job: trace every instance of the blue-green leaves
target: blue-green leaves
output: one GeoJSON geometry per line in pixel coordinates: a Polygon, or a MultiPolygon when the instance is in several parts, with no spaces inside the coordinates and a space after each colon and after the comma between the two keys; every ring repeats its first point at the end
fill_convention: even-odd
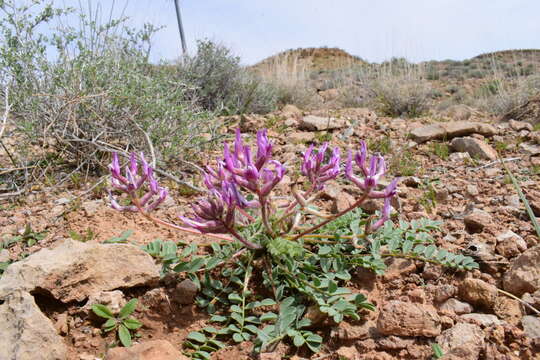
{"type": "Polygon", "coordinates": [[[136,331],[143,325],[137,320],[129,316],[135,311],[137,304],[137,299],[131,299],[121,310],[116,317],[111,310],[106,306],[102,304],[96,304],[92,305],[92,311],[99,317],[106,319],[105,323],[102,326],[104,332],[108,332],[117,330],[118,337],[123,346],[128,347],[132,345],[132,336],[131,331],[136,331]]]}

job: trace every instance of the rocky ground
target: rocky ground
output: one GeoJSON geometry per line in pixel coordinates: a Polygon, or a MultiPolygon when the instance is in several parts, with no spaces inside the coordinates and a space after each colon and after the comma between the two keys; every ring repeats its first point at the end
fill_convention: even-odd
{"type": "MultiPolygon", "coordinates": [[[[356,147],[360,139],[368,141],[371,149],[386,154],[392,174],[402,176],[399,188],[399,217],[408,220],[424,217],[443,221],[443,233],[436,234],[438,245],[456,252],[474,256],[480,265],[480,271],[460,272],[404,259],[393,259],[385,275],[377,276],[360,269],[349,285],[362,291],[378,308],[357,322],[346,322],[316,330],[325,337],[324,351],[311,359],[429,359],[433,357],[432,343],[440,344],[446,359],[540,359],[540,242],[513,186],[497,158],[497,151],[520,182],[536,216],[540,218],[540,133],[529,123],[514,121],[498,122],[459,106],[446,117],[410,119],[381,118],[368,109],[319,110],[306,113],[287,105],[282,111],[264,116],[241,116],[228,119],[249,133],[266,126],[276,146],[276,155],[290,167],[289,182],[298,175],[296,160],[311,142],[329,141],[343,148],[356,147]]],[[[6,248],[0,252],[0,262],[11,262],[0,281],[0,359],[182,359],[181,345],[187,334],[205,325],[208,316],[193,304],[196,289],[175,275],[160,278],[159,267],[152,257],[133,244],[146,244],[156,239],[190,242],[202,240],[157,227],[136,214],[121,214],[109,208],[103,192],[88,192],[67,187],[37,193],[3,203],[0,208],[1,237],[6,248]],[[140,301],[134,316],[144,324],[134,346],[109,348],[115,339],[114,334],[100,332],[101,323],[90,310],[91,304],[102,303],[117,311],[132,297],[140,301]],[[106,241],[132,229],[126,244],[111,244],[106,241]]],[[[333,212],[346,207],[357,195],[351,186],[335,181],[326,191],[324,207],[333,212]]],[[[173,195],[157,213],[173,221],[195,197],[173,195]]],[[[213,354],[214,359],[247,358],[252,345],[243,343],[213,354]]],[[[308,352],[293,353],[283,344],[275,353],[263,354],[261,359],[311,358],[308,352]]],[[[234,125],[222,132],[233,135],[234,125]]]]}

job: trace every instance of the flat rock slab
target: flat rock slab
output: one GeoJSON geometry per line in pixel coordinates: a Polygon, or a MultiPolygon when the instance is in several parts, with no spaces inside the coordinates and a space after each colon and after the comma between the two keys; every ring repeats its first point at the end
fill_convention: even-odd
{"type": "Polygon", "coordinates": [[[497,134],[497,130],[491,125],[479,122],[459,121],[455,121],[453,122],[444,122],[432,124],[414,129],[411,132],[411,136],[414,141],[418,143],[422,143],[427,141],[434,140],[450,139],[455,137],[466,136],[472,134],[481,134],[485,136],[492,136],[497,134]]]}
{"type": "Polygon", "coordinates": [[[519,297],[526,293],[533,293],[540,289],[540,244],[534,247],[529,249],[513,260],[509,269],[505,274],[503,281],[503,286],[505,290],[519,297]]]}
{"type": "Polygon", "coordinates": [[[471,137],[460,137],[452,139],[450,146],[454,150],[460,152],[466,152],[472,157],[476,157],[482,159],[493,160],[497,160],[497,152],[488,144],[482,140],[471,137]]]}
{"type": "Polygon", "coordinates": [[[465,323],[458,323],[453,327],[444,331],[443,333],[436,338],[437,343],[440,345],[444,353],[453,355],[461,358],[465,360],[477,360],[485,344],[485,336],[481,328],[476,325],[465,323]]]}
{"type": "Polygon", "coordinates": [[[351,124],[347,120],[343,119],[339,119],[330,117],[322,117],[313,115],[309,115],[302,118],[299,125],[299,130],[316,131],[331,130],[343,128],[347,127],[351,124]]]}
{"type": "Polygon", "coordinates": [[[62,337],[58,335],[51,321],[41,312],[32,295],[23,291],[16,291],[5,297],[4,302],[0,307],[0,359],[33,360],[65,360],[67,357],[67,348],[63,341],[62,337]]]}
{"type": "Polygon", "coordinates": [[[385,335],[435,337],[441,333],[441,321],[435,309],[431,307],[413,303],[409,303],[393,300],[385,304],[380,311],[377,323],[377,328],[379,332],[385,335]]]}
{"type": "Polygon", "coordinates": [[[65,303],[73,301],[83,301],[93,294],[103,291],[155,284],[159,279],[159,268],[155,263],[151,256],[135,246],[124,244],[111,244],[85,243],[73,240],[65,240],[62,244],[52,249],[43,249],[22,260],[9,266],[0,280],[0,299],[4,298],[14,291],[21,290],[29,292],[39,291],[48,293],[57,299],[65,303]]]}

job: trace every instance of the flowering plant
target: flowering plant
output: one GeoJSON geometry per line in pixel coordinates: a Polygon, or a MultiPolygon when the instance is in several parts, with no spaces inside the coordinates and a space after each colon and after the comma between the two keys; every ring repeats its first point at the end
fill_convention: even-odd
{"type": "Polygon", "coordinates": [[[305,151],[301,167],[301,172],[309,183],[308,190],[302,191],[295,187],[291,188],[292,196],[287,204],[275,205],[272,192],[283,179],[287,171],[285,165],[271,157],[273,146],[268,138],[266,130],[260,130],[257,134],[257,149],[255,154],[249,146],[244,144],[239,129],[233,145],[225,144],[222,159],[218,160],[215,168],[207,166],[203,176],[208,191],[205,197],[192,206],[192,213],[179,217],[184,226],[175,225],[153,218],[151,213],[167,196],[167,190],[160,186],[153,176],[153,171],[141,153],[139,157],[141,166],[137,165],[136,155],[132,154],[123,176],[116,153],[110,167],[112,178],[112,186],[117,190],[128,194],[133,204],[121,207],[111,193],[111,206],[117,210],[139,212],[153,221],[185,231],[193,233],[204,234],[222,239],[236,239],[247,248],[255,250],[264,248],[267,244],[246,239],[237,229],[259,216],[269,238],[284,237],[294,241],[311,234],[319,228],[359,207],[368,199],[384,199],[384,205],[379,219],[373,223],[367,223],[364,234],[372,233],[381,227],[390,217],[392,198],[396,195],[397,177],[383,190],[378,190],[378,186],[387,171],[384,158],[379,155],[373,155],[368,161],[368,151],[365,142],[361,142],[360,150],[354,154],[349,150],[344,172],[342,168],[339,148],[329,149],[326,142],[316,151],[312,145],[305,151]],[[334,179],[343,174],[362,191],[362,195],[348,208],[333,215],[324,214],[310,206],[324,188],[327,181],[334,179]],[[301,222],[306,216],[323,218],[324,220],[306,229],[300,227],[301,222]],[[354,172],[356,166],[359,170],[358,175],[354,172]],[[220,234],[229,234],[230,238],[220,234]],[[140,191],[146,187],[145,193],[140,191]]]}
{"type": "Polygon", "coordinates": [[[290,187],[290,197],[276,197],[276,187],[283,183],[288,170],[285,165],[272,157],[273,147],[268,138],[266,129],[257,133],[257,150],[245,144],[238,130],[233,145],[225,144],[223,154],[214,167],[207,166],[203,173],[206,195],[192,206],[191,212],[180,216],[181,226],[159,219],[151,213],[168,197],[167,190],[159,185],[143,155],[132,154],[123,174],[116,153],[110,166],[113,189],[127,195],[132,203],[123,205],[110,193],[112,207],[121,211],[137,212],[158,224],[219,240],[206,244],[189,244],[178,254],[177,244],[157,240],[143,249],[163,262],[163,272],[173,271],[185,274],[202,290],[195,301],[211,315],[210,322],[221,324],[221,328],[208,327],[188,334],[185,346],[193,350],[188,354],[193,358],[210,360],[210,352],[226,346],[219,338],[227,337],[238,343],[252,339],[255,351],[268,351],[286,337],[297,347],[305,346],[317,353],[323,344],[322,337],[312,330],[312,326],[318,317],[339,324],[345,317],[360,319],[359,311],[375,308],[362,293],[354,293],[343,285],[352,280],[356,268],[363,267],[381,273],[386,268],[384,257],[402,257],[466,269],[479,267],[472,258],[438,249],[429,233],[437,229],[439,223],[426,219],[410,222],[400,221],[397,228],[389,221],[398,181],[397,177],[382,187],[382,179],[387,173],[385,161],[381,155],[369,156],[366,144],[362,141],[357,152],[348,151],[346,160],[342,161],[340,150],[324,144],[317,150],[312,145],[304,152],[300,169],[306,184],[301,190],[296,184],[290,187]],[[351,205],[335,214],[324,213],[313,204],[329,181],[342,176],[360,189],[360,195],[351,205]],[[377,219],[362,212],[361,205],[369,199],[382,199],[384,203],[377,219]],[[210,255],[199,255],[198,246],[210,247],[210,255]],[[264,306],[273,310],[263,314],[256,309],[264,306]],[[262,282],[262,287],[251,283],[254,277],[262,282]],[[257,288],[259,293],[255,297],[252,288],[257,288]]]}

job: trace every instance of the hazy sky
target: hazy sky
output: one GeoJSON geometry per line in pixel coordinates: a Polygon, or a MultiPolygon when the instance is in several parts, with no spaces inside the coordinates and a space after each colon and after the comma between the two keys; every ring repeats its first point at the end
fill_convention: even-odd
{"type": "MultiPolygon", "coordinates": [[[[463,59],[494,50],[525,48],[540,48],[540,0],[323,0],[180,0],[189,51],[195,50],[195,39],[209,38],[223,42],[241,56],[244,64],[251,64],[276,53],[290,48],[320,46],[338,47],[370,61],[381,61],[393,56],[404,56],[413,61],[436,59],[463,59]]],[[[125,14],[131,17],[133,26],[148,22],[167,26],[155,37],[154,59],[173,59],[181,52],[174,8],[174,0],[128,0],[125,14]]],[[[100,3],[107,12],[114,0],[89,0],[94,4],[100,3]]],[[[119,12],[127,2],[124,0],[116,0],[116,8],[119,12]]],[[[78,4],[75,0],[56,0],[57,3],[78,4]]]]}

